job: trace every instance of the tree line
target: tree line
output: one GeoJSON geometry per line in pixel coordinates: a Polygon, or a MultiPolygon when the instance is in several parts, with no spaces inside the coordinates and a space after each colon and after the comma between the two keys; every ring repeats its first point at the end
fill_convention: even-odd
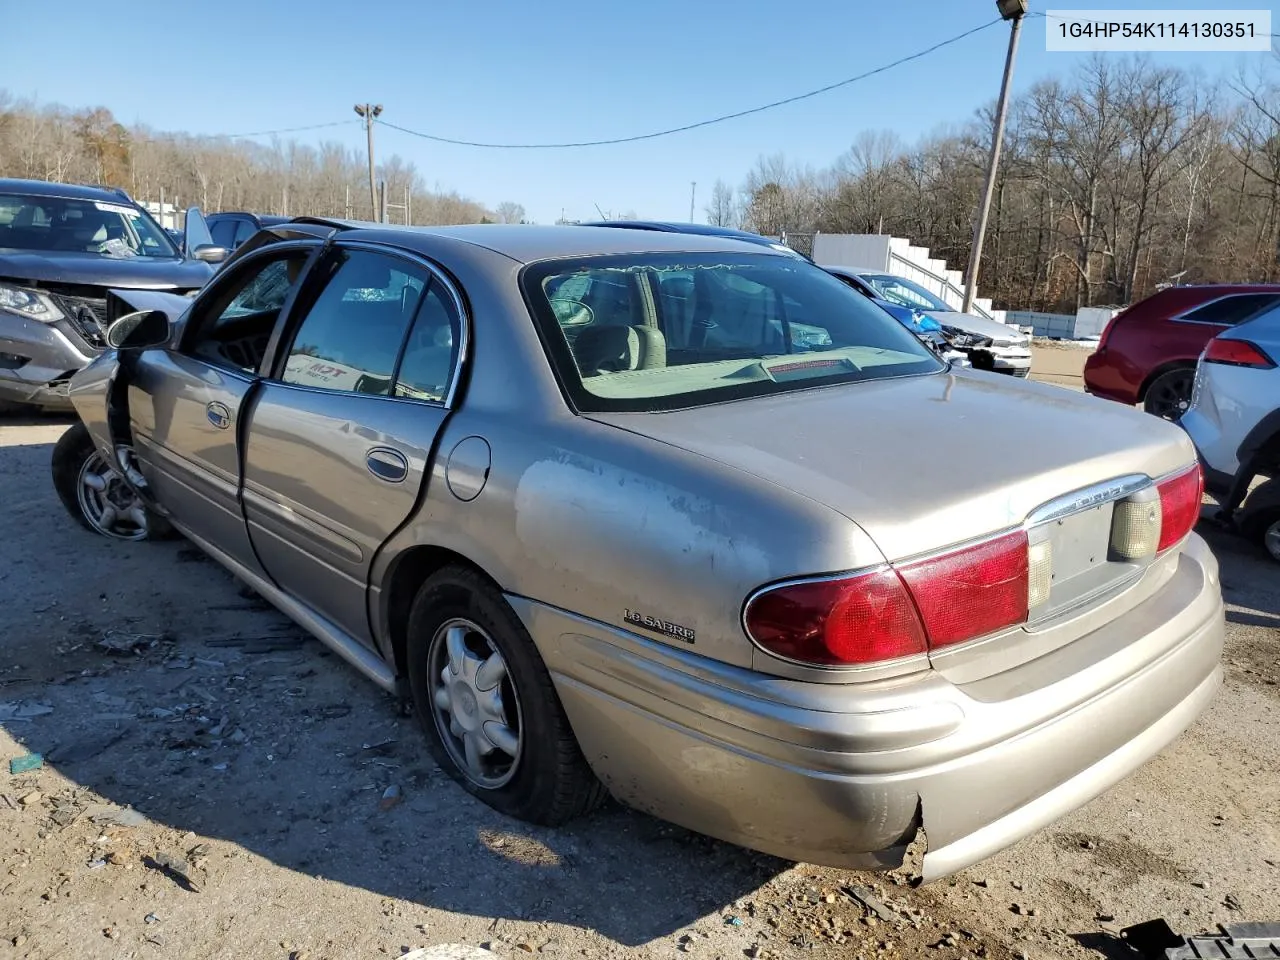
{"type": "MultiPolygon", "coordinates": [[[[1280,94],[1272,65],[1221,82],[1139,58],[1098,57],[1066,77],[1044,80],[1012,100],[979,277],[981,292],[1005,308],[1072,312],[1080,306],[1127,304],[1167,283],[1269,281],[1280,279],[1280,94]]],[[[782,154],[761,158],[737,190],[718,181],[705,211],[709,222],[803,241],[813,232],[889,234],[908,238],[960,270],[966,265],[994,127],[991,107],[966,124],[905,145],[893,132],[863,131],[829,168],[816,170],[790,163],[782,154]]]]}
{"type": "MultiPolygon", "coordinates": [[[[198,206],[204,211],[243,210],[266,214],[372,218],[366,153],[325,141],[314,147],[288,139],[267,145],[248,140],[158,131],[145,126],[124,126],[105,108],[74,110],[58,105],[16,99],[0,89],[0,176],[124,187],[135,199],[156,202],[163,192],[166,202],[198,206]]],[[[403,204],[408,189],[412,223],[425,225],[523,221],[525,213],[520,203],[504,202],[493,209],[450,190],[429,189],[414,165],[393,154],[378,165],[377,176],[386,181],[388,204],[403,204]]],[[[404,210],[390,208],[388,220],[405,223],[404,210]]]]}

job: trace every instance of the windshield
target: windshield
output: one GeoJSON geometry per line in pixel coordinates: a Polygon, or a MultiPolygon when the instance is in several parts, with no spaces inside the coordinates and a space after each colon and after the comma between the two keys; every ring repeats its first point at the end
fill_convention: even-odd
{"type": "Polygon", "coordinates": [[[170,258],[178,256],[174,245],[162,229],[140,209],[126,202],[109,202],[13,194],[0,194],[0,248],[31,251],[92,253],[115,258],[153,257],[170,258]]]}
{"type": "Polygon", "coordinates": [[[802,260],[773,254],[630,254],[626,255],[539,263],[525,269],[521,282],[561,381],[580,411],[655,411],[836,383],[932,373],[945,367],[915,336],[881,309],[826,272],[802,260]]]}
{"type": "Polygon", "coordinates": [[[952,312],[953,308],[928,290],[906,279],[889,275],[863,275],[863,279],[872,285],[882,298],[899,305],[921,309],[952,312]]]}

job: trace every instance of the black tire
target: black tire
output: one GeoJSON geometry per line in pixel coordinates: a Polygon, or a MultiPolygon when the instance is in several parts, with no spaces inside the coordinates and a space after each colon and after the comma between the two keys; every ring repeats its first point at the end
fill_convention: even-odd
{"type": "Polygon", "coordinates": [[[1148,386],[1143,397],[1143,408],[1145,412],[1174,422],[1185,412],[1190,403],[1194,381],[1195,370],[1191,367],[1179,367],[1160,374],[1148,386]]]}
{"type": "MultiPolygon", "coordinates": [[[[65,509],[79,523],[88,530],[102,536],[112,536],[94,525],[84,511],[78,495],[78,487],[81,471],[86,461],[98,454],[88,431],[82,422],[77,422],[64,432],[55,445],[51,462],[53,485],[65,509]]],[[[168,521],[148,510],[146,532],[141,539],[152,540],[172,538],[177,533],[168,521]]],[[[119,539],[138,539],[131,537],[119,537],[119,539]]]]}
{"type": "Polygon", "coordinates": [[[582,755],[548,672],[524,626],[502,596],[484,577],[466,567],[452,566],[435,573],[420,587],[409,614],[407,654],[409,679],[415,711],[437,764],[467,791],[503,814],[538,825],[555,826],[587,813],[600,804],[607,794],[582,755]],[[474,782],[460,767],[444,743],[437,721],[429,660],[433,638],[445,624],[454,619],[467,619],[483,630],[507,664],[507,676],[518,698],[522,725],[520,753],[508,783],[489,789],[474,782]]]}

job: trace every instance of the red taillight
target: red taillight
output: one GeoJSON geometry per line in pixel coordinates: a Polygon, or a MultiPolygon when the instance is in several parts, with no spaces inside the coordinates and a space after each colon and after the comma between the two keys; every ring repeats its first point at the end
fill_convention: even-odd
{"type": "Polygon", "coordinates": [[[1027,533],[1017,531],[989,541],[924,560],[844,578],[804,581],[765,589],[749,600],[743,619],[750,637],[770,653],[792,660],[825,666],[869,664],[924,653],[927,649],[953,645],[1024,622],[1028,615],[1029,566],[1027,533]]]}
{"type": "Polygon", "coordinates": [[[1215,339],[1210,341],[1204,355],[1204,361],[1245,367],[1272,368],[1276,365],[1267,354],[1254,344],[1248,341],[1228,339],[1215,339]]]}
{"type": "Polygon", "coordinates": [[[900,567],[899,572],[908,586],[922,616],[931,649],[956,644],[1026,621],[1028,614],[1028,539],[1025,531],[1017,531],[977,545],[900,567]]]}
{"type": "Polygon", "coordinates": [[[890,569],[886,568],[850,577],[785,584],[764,591],[751,598],[743,614],[749,636],[771,653],[791,660],[827,666],[868,664],[926,652],[924,633],[915,608],[899,576],[890,569]]]}
{"type": "Polygon", "coordinates": [[[1193,529],[1199,517],[1203,492],[1203,476],[1200,464],[1196,463],[1189,469],[1157,484],[1161,507],[1161,533],[1156,552],[1162,552],[1183,540],[1193,529]]]}

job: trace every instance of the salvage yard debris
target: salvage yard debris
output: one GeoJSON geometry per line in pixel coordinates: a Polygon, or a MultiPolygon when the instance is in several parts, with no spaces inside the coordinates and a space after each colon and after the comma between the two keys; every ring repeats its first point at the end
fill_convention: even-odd
{"type": "Polygon", "coordinates": [[[116,630],[107,630],[97,643],[98,647],[110,654],[117,655],[134,655],[151,648],[164,639],[164,635],[153,635],[133,633],[116,630]]]}
{"type": "Polygon", "coordinates": [[[29,772],[40,769],[43,764],[43,758],[39,753],[29,753],[24,755],[11,758],[9,762],[9,769],[10,775],[16,775],[29,772]]]}

